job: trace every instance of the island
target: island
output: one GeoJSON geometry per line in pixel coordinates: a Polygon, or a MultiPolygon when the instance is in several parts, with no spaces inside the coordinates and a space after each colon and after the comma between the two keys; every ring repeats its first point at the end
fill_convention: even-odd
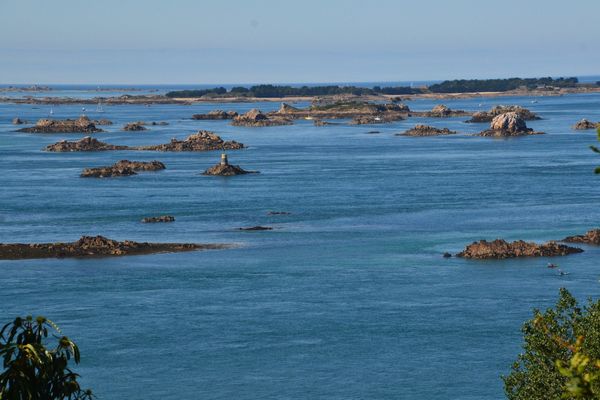
{"type": "Polygon", "coordinates": [[[208,169],[203,172],[203,175],[222,176],[230,176],[260,173],[257,171],[249,171],[245,170],[238,166],[229,164],[227,155],[224,152],[221,156],[221,159],[219,163],[208,169]]]}
{"type": "Polygon", "coordinates": [[[472,115],[472,118],[464,122],[471,123],[491,122],[496,116],[510,112],[514,112],[518,114],[518,116],[524,120],[537,120],[541,119],[539,116],[527,109],[517,105],[507,106],[499,105],[494,107],[488,111],[477,112],[472,115]]]}
{"type": "Polygon", "coordinates": [[[563,239],[564,242],[579,243],[587,244],[592,245],[600,245],[600,229],[593,229],[582,235],[570,236],[563,239]]]}
{"type": "Polygon", "coordinates": [[[415,136],[419,137],[432,136],[447,135],[456,134],[456,131],[452,131],[446,127],[441,129],[426,125],[419,124],[414,127],[402,133],[397,133],[396,136],[415,136]]]}
{"type": "Polygon", "coordinates": [[[563,256],[571,254],[584,252],[582,249],[568,246],[552,241],[542,244],[538,244],[521,240],[510,242],[500,239],[489,242],[484,240],[470,244],[461,252],[455,256],[472,259],[500,259],[520,257],[546,257],[563,256]]]}
{"type": "Polygon", "coordinates": [[[267,115],[263,113],[257,109],[253,109],[244,114],[235,116],[231,124],[234,126],[257,127],[279,126],[284,125],[289,125],[293,123],[291,119],[274,114],[267,115]]]}
{"type": "Polygon", "coordinates": [[[88,177],[103,178],[135,175],[140,171],[154,171],[163,170],[167,167],[161,162],[157,161],[144,162],[124,160],[120,160],[111,166],[105,167],[87,168],[81,173],[80,177],[88,177]]]}
{"type": "Polygon", "coordinates": [[[73,120],[69,119],[62,120],[46,119],[41,119],[32,127],[27,127],[17,130],[17,132],[34,133],[94,133],[103,132],[102,130],[96,127],[95,123],[86,116],[81,115],[78,119],[73,120]]]}
{"type": "Polygon", "coordinates": [[[490,125],[490,129],[480,132],[477,136],[492,137],[511,137],[543,134],[543,132],[537,132],[530,128],[528,128],[523,118],[522,118],[515,112],[508,112],[494,117],[490,125]]]}

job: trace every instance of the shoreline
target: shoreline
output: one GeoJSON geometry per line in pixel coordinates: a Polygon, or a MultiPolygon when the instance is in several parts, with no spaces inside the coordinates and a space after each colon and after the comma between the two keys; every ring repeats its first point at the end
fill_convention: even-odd
{"type": "MultiPolygon", "coordinates": [[[[115,97],[104,97],[82,98],[45,96],[46,97],[0,97],[0,103],[48,105],[56,105],[71,104],[75,105],[86,104],[118,105],[137,104],[147,105],[156,104],[170,104],[191,105],[195,103],[239,103],[280,102],[293,103],[302,102],[310,102],[327,96],[301,96],[279,97],[214,97],[184,98],[172,98],[161,95],[123,95],[115,97]]],[[[345,95],[337,96],[341,99],[368,101],[389,101],[399,98],[403,101],[407,101],[423,99],[440,100],[479,98],[495,98],[521,96],[538,97],[554,97],[575,94],[600,93],[600,87],[581,87],[577,88],[565,88],[553,90],[526,90],[522,89],[502,92],[472,92],[450,93],[432,93],[397,95],[365,95],[361,96],[345,95]]]]}

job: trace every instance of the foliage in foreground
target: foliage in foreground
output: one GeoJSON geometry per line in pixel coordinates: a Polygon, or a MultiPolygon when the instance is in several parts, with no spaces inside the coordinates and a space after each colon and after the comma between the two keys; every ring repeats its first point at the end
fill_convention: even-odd
{"type": "Polygon", "coordinates": [[[511,373],[503,378],[507,397],[512,400],[591,399],[600,399],[600,301],[594,303],[590,300],[582,310],[575,299],[566,289],[561,289],[559,299],[555,307],[542,312],[534,309],[534,317],[523,325],[524,340],[524,353],[520,354],[512,367],[511,373]]]}
{"type": "Polygon", "coordinates": [[[56,333],[60,334],[60,329],[50,321],[43,317],[33,318],[29,316],[25,318],[18,317],[12,322],[5,325],[0,332],[0,357],[3,362],[3,369],[0,375],[0,400],[68,400],[91,399],[92,395],[91,391],[81,389],[77,379],[79,375],[73,372],[68,365],[71,360],[78,364],[80,360],[79,350],[75,343],[65,336],[57,336],[56,333]],[[55,348],[46,348],[49,332],[58,340],[55,348]]]}

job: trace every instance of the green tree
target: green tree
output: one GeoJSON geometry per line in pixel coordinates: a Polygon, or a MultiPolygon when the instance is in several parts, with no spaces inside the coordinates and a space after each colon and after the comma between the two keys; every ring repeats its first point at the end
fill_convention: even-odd
{"type": "Polygon", "coordinates": [[[600,382],[597,378],[600,364],[596,360],[600,360],[600,301],[595,303],[591,301],[581,310],[576,300],[567,290],[562,288],[556,306],[545,311],[534,310],[534,317],[525,323],[522,330],[524,335],[523,353],[519,355],[509,375],[503,377],[506,395],[511,400],[591,399],[598,398],[600,391],[600,382]]]}
{"type": "Polygon", "coordinates": [[[81,389],[77,380],[79,376],[69,368],[69,361],[79,364],[80,354],[77,345],[65,336],[55,335],[61,333],[59,328],[49,320],[43,317],[33,318],[29,316],[25,318],[18,317],[12,322],[5,325],[0,332],[0,357],[3,361],[3,370],[0,376],[0,400],[67,400],[92,399],[91,391],[81,389]],[[53,348],[46,348],[49,332],[53,333],[53,337],[57,339],[57,345],[53,348]]]}

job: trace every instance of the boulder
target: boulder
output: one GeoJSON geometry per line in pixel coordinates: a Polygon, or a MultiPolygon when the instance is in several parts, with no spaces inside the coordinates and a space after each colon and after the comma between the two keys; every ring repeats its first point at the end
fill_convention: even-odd
{"type": "Polygon", "coordinates": [[[245,231],[260,231],[273,230],[273,228],[272,227],[262,226],[254,226],[250,227],[242,227],[238,228],[238,230],[245,231]]]}
{"type": "Polygon", "coordinates": [[[135,147],[136,150],[170,151],[178,152],[189,151],[201,151],[224,150],[235,150],[244,148],[244,145],[235,141],[225,141],[220,137],[212,132],[202,130],[194,134],[183,140],[172,139],[170,143],[157,145],[135,147]]]}
{"type": "Polygon", "coordinates": [[[524,120],[515,112],[508,112],[494,117],[490,124],[490,129],[484,131],[478,134],[479,136],[502,137],[520,136],[529,135],[543,134],[543,132],[536,132],[532,129],[528,128],[524,120]]]}
{"type": "Polygon", "coordinates": [[[395,135],[402,136],[432,136],[445,135],[456,134],[456,131],[452,131],[447,128],[441,129],[426,125],[419,124],[412,128],[402,133],[397,134],[395,135]]]}
{"type": "Polygon", "coordinates": [[[518,114],[518,116],[524,120],[537,120],[542,119],[534,113],[527,109],[517,105],[512,105],[508,106],[498,105],[487,111],[478,112],[474,113],[470,120],[467,120],[468,123],[491,122],[496,116],[510,112],[514,112],[518,114]]]}
{"type": "Polygon", "coordinates": [[[137,255],[156,253],[176,252],[213,249],[223,249],[229,246],[221,244],[168,243],[158,243],[136,242],[127,240],[123,241],[112,240],[102,236],[82,236],[77,242],[63,243],[9,244],[0,244],[0,259],[12,260],[23,259],[31,259],[77,257],[95,257],[137,255]]]}
{"type": "Polygon", "coordinates": [[[94,138],[88,136],[76,141],[69,141],[65,140],[49,145],[45,149],[46,151],[55,152],[68,152],[91,151],[125,150],[127,150],[129,146],[124,146],[114,145],[102,142],[94,138]]]}
{"type": "Polygon", "coordinates": [[[143,131],[147,129],[144,125],[145,125],[145,122],[141,121],[136,121],[138,122],[134,122],[128,123],[123,126],[123,130],[126,131],[143,131]]]}
{"type": "Polygon", "coordinates": [[[16,125],[20,125],[26,123],[26,121],[19,119],[21,118],[16,117],[14,119],[13,117],[12,124],[16,125]]]}
{"type": "Polygon", "coordinates": [[[274,116],[270,117],[263,113],[257,109],[253,109],[244,114],[239,115],[233,118],[232,125],[236,126],[259,127],[273,126],[288,125],[292,124],[292,120],[282,117],[278,117],[274,116]]]}
{"type": "Polygon", "coordinates": [[[595,129],[598,127],[600,127],[600,123],[592,122],[586,119],[583,119],[579,121],[573,126],[574,131],[575,130],[584,130],[595,129]]]}
{"type": "Polygon", "coordinates": [[[143,218],[141,222],[144,223],[165,223],[174,222],[175,220],[176,219],[172,216],[166,215],[162,216],[152,217],[147,217],[143,218]]]}
{"type": "Polygon", "coordinates": [[[96,127],[94,123],[87,117],[82,115],[81,117],[75,120],[65,119],[67,120],[39,119],[35,126],[19,129],[18,132],[35,133],[91,133],[102,132],[102,130],[96,127]]]}
{"type": "Polygon", "coordinates": [[[582,249],[571,247],[552,241],[542,244],[538,244],[531,242],[526,242],[521,240],[512,242],[507,242],[501,239],[497,239],[490,242],[483,240],[474,242],[466,247],[463,251],[457,254],[457,257],[461,257],[475,259],[501,259],[519,257],[545,257],[562,256],[570,254],[583,252],[582,249]]]}
{"type": "Polygon", "coordinates": [[[594,229],[589,231],[582,235],[570,236],[563,239],[564,242],[579,243],[594,245],[600,245],[600,229],[594,229]]]}

